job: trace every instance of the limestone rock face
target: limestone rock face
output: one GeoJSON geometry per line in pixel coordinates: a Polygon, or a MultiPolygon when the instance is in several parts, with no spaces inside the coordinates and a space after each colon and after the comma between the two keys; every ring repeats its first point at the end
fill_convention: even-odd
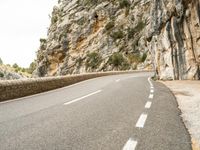
{"type": "Polygon", "coordinates": [[[148,43],[149,50],[152,54],[153,58],[153,62],[158,75],[160,79],[181,79],[179,80],[188,79],[199,79],[200,77],[199,67],[200,63],[200,19],[200,0],[164,0],[166,1],[158,0],[152,0],[151,7],[151,15],[150,19],[151,21],[148,32],[146,36],[148,43]]]}
{"type": "Polygon", "coordinates": [[[200,79],[200,73],[199,69],[200,59],[200,0],[59,0],[58,5],[53,8],[51,19],[51,24],[49,28],[47,39],[41,39],[41,45],[37,57],[37,68],[35,72],[37,76],[50,76],[71,74],[98,71],[122,70],[143,69],[150,69],[152,65],[159,78],[165,80],[188,79],[200,79]]]}
{"type": "Polygon", "coordinates": [[[150,10],[150,1],[130,0],[61,0],[53,9],[51,20],[51,24],[49,28],[47,39],[41,39],[41,45],[38,51],[37,60],[37,70],[34,72],[39,76],[50,76],[71,74],[98,71],[123,70],[131,70],[139,68],[142,69],[150,67],[151,61],[148,56],[147,42],[144,36],[147,19],[149,18],[150,10]]]}

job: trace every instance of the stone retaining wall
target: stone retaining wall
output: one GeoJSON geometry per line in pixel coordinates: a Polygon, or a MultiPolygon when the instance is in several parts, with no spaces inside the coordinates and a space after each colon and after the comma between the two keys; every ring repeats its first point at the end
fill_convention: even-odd
{"type": "Polygon", "coordinates": [[[35,94],[51,90],[59,88],[70,85],[75,83],[93,78],[104,76],[120,74],[137,72],[141,72],[139,71],[128,71],[124,72],[112,72],[94,73],[78,75],[76,75],[57,77],[50,77],[38,78],[28,79],[16,80],[0,81],[0,102],[12,99],[18,98],[35,94]]]}

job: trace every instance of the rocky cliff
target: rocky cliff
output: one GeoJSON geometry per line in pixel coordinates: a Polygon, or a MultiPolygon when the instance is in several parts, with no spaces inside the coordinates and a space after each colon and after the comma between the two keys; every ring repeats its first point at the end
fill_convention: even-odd
{"type": "Polygon", "coordinates": [[[151,61],[147,58],[148,52],[144,36],[146,24],[149,16],[146,12],[150,11],[150,7],[149,3],[138,0],[133,2],[128,0],[61,0],[58,5],[54,7],[51,17],[51,24],[49,28],[47,39],[41,39],[41,45],[37,55],[38,65],[36,73],[39,76],[49,76],[71,74],[88,72],[99,71],[122,70],[128,70],[149,67],[151,61]]]}
{"type": "Polygon", "coordinates": [[[152,53],[153,59],[152,59],[160,79],[199,79],[200,77],[199,67],[200,63],[200,4],[200,0],[152,0],[151,5],[151,13],[150,18],[151,22],[149,28],[146,38],[148,42],[149,51],[152,53]]]}
{"type": "Polygon", "coordinates": [[[37,56],[37,68],[35,72],[37,76],[50,76],[99,71],[120,70],[143,69],[151,69],[151,61],[157,74],[160,79],[199,79],[199,64],[200,52],[199,48],[200,42],[200,34],[199,19],[200,9],[199,0],[59,0],[58,5],[54,7],[51,17],[51,24],[49,28],[47,39],[41,39],[41,44],[37,56]]]}

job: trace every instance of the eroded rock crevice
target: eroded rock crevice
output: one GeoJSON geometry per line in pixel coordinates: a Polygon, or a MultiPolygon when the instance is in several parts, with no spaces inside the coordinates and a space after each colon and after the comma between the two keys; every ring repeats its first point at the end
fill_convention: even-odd
{"type": "Polygon", "coordinates": [[[147,36],[150,40],[149,41],[149,45],[151,45],[149,50],[153,52],[155,59],[154,63],[157,74],[160,79],[169,79],[173,80],[178,79],[182,80],[187,79],[199,79],[199,47],[198,40],[200,35],[199,18],[199,11],[200,13],[199,5],[199,1],[197,0],[184,1],[180,0],[172,0],[162,1],[160,0],[152,4],[152,10],[151,21],[152,19],[151,25],[149,28],[154,30],[149,32],[147,36]],[[151,46],[155,44],[157,46],[151,46]]]}

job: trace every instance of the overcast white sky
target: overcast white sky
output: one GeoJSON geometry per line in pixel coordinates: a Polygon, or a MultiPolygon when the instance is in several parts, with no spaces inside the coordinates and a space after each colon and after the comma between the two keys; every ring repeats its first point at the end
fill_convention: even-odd
{"type": "Polygon", "coordinates": [[[53,6],[56,5],[58,0],[0,0],[0,56],[5,64],[11,64],[16,63],[24,67],[28,67],[31,62],[36,58],[36,52],[39,46],[39,39],[46,37],[47,31],[48,26],[49,28],[50,20],[47,14],[51,14],[53,6]]]}

